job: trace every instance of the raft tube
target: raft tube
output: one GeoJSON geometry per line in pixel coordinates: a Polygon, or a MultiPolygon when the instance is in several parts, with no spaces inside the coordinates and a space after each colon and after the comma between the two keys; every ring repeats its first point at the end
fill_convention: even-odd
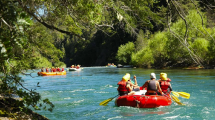
{"type": "Polygon", "coordinates": [[[118,97],[115,101],[115,105],[119,107],[120,106],[128,106],[132,107],[147,108],[156,108],[162,106],[168,106],[172,104],[172,102],[169,94],[164,96],[156,95],[126,95],[118,97]],[[137,102],[139,102],[139,106],[137,106],[137,102]]]}
{"type": "Polygon", "coordinates": [[[64,72],[38,72],[38,75],[43,76],[48,76],[61,75],[66,75],[66,71],[62,71],[64,72]]]}

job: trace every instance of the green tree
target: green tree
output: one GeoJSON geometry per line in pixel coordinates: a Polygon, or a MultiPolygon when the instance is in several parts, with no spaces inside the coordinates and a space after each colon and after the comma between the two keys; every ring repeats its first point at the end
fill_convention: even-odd
{"type": "Polygon", "coordinates": [[[119,63],[124,64],[129,64],[131,61],[131,56],[134,51],[135,51],[134,47],[134,43],[130,42],[126,43],[128,44],[122,45],[120,46],[117,53],[117,58],[119,61],[119,63]]]}

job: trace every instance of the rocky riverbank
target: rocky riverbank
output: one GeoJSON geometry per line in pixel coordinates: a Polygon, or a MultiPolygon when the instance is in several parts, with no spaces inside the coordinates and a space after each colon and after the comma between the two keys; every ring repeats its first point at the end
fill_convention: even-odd
{"type": "Polygon", "coordinates": [[[19,100],[11,98],[8,98],[0,97],[0,120],[21,120],[19,119],[24,120],[50,120],[44,116],[40,115],[41,114],[36,113],[30,109],[25,107],[24,106],[23,102],[19,100]]]}

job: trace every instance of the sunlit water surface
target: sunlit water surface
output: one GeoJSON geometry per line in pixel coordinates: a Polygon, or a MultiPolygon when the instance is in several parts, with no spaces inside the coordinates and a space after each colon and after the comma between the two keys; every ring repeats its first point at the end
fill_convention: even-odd
{"type": "MultiPolygon", "coordinates": [[[[33,78],[29,76],[24,76],[25,84],[29,89],[34,89],[36,85],[39,81],[41,87],[36,90],[41,94],[42,98],[48,98],[52,101],[55,106],[53,112],[45,111],[35,111],[41,114],[52,120],[81,120],[85,119],[94,120],[96,119],[101,120],[134,119],[134,120],[138,119],[163,120],[169,119],[174,120],[185,120],[183,119],[192,120],[210,120],[215,118],[215,70],[165,70],[145,69],[119,68],[95,67],[86,67],[80,71],[67,71],[67,75],[63,76],[42,76],[33,78]],[[185,92],[190,93],[191,97],[189,98],[191,99],[179,98],[186,106],[181,106],[174,103],[170,106],[155,108],[148,109],[144,108],[139,109],[130,107],[116,107],[114,103],[115,99],[113,101],[109,102],[108,106],[99,106],[99,103],[106,99],[116,96],[118,94],[117,89],[117,85],[118,81],[122,78],[125,73],[130,73],[131,76],[136,75],[138,83],[140,86],[144,84],[145,81],[149,79],[149,74],[152,72],[156,73],[158,79],[159,77],[159,73],[166,72],[168,76],[172,81],[171,83],[174,91],[181,92],[185,92]]],[[[37,74],[33,72],[32,76],[37,76],[37,74]]]]}

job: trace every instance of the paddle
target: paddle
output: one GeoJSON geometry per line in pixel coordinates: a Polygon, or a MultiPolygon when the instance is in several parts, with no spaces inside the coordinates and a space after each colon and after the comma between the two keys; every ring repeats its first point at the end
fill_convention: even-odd
{"type": "Polygon", "coordinates": [[[188,99],[190,98],[190,94],[185,92],[177,92],[180,96],[185,98],[188,99]]]}
{"type": "Polygon", "coordinates": [[[181,105],[186,105],[182,103],[181,103],[179,99],[176,97],[171,95],[172,100],[178,104],[181,105]]]}
{"type": "Polygon", "coordinates": [[[117,96],[110,98],[101,102],[101,103],[98,105],[105,106],[116,97],[120,96],[118,94],[117,96]]]}
{"type": "Polygon", "coordinates": [[[182,97],[188,99],[190,98],[190,94],[185,92],[177,92],[171,91],[172,94],[177,97],[181,96],[182,97]]]}
{"type": "Polygon", "coordinates": [[[179,94],[177,92],[171,91],[171,92],[175,97],[179,97],[179,94]]]}

